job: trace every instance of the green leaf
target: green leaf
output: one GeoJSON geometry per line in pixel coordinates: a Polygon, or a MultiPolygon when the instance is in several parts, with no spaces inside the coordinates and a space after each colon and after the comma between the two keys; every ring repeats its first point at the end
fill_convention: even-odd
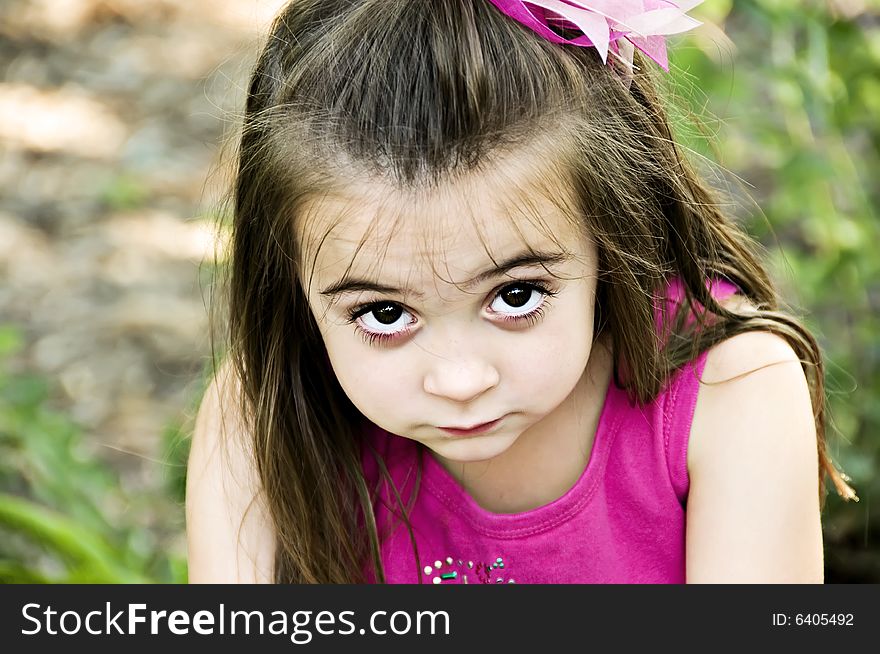
{"type": "Polygon", "coordinates": [[[0,523],[23,535],[56,554],[69,563],[74,572],[79,567],[89,570],[88,574],[77,573],[80,579],[89,578],[91,583],[148,583],[148,579],[123,567],[119,562],[120,554],[96,533],[82,528],[66,517],[28,500],[5,494],[0,494],[0,523]]]}

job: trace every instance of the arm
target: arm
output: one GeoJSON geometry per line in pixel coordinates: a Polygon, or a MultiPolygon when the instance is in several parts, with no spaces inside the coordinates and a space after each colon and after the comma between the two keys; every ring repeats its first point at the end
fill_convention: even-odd
{"type": "Polygon", "coordinates": [[[186,510],[189,583],[273,583],[274,535],[250,449],[250,442],[238,409],[238,390],[228,369],[224,366],[208,387],[198,413],[188,464],[186,496],[186,510]]]}
{"type": "Polygon", "coordinates": [[[818,486],[818,459],[816,433],[807,381],[793,350],[782,338],[764,331],[737,335],[711,348],[708,358],[696,407],[687,456],[690,486],[687,508],[687,583],[823,583],[823,551],[818,486]]]}

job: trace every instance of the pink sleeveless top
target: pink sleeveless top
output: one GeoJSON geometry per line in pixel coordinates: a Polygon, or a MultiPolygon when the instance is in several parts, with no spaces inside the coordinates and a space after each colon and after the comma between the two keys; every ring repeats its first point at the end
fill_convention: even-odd
{"type": "MultiPolygon", "coordinates": [[[[587,466],[576,483],[560,498],[536,509],[514,514],[495,514],[480,507],[428,451],[424,451],[421,486],[410,516],[416,548],[405,525],[396,517],[400,510],[386,481],[382,483],[375,509],[379,531],[388,530],[380,552],[388,583],[685,583],[685,510],[688,491],[687,445],[706,353],[675,373],[654,401],[646,405],[631,404],[625,391],[610,382],[587,466]]],[[[366,436],[383,458],[405,505],[413,487],[420,444],[372,426],[366,436]]],[[[716,297],[724,297],[737,291],[729,282],[715,281],[711,290],[716,297]]],[[[378,479],[377,466],[371,455],[364,454],[364,470],[369,482],[378,479]]],[[[678,302],[683,295],[680,283],[671,283],[666,301],[678,302]]]]}

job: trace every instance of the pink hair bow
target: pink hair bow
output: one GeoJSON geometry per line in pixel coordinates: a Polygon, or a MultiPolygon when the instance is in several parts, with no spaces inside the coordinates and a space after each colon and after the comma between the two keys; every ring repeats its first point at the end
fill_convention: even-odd
{"type": "Polygon", "coordinates": [[[490,0],[499,10],[553,42],[586,47],[595,47],[605,63],[610,51],[632,67],[633,45],[668,72],[668,63],[665,36],[684,32],[699,26],[700,22],[685,14],[704,0],[490,0]],[[579,30],[583,35],[572,39],[564,38],[550,28],[550,25],[579,30]]]}

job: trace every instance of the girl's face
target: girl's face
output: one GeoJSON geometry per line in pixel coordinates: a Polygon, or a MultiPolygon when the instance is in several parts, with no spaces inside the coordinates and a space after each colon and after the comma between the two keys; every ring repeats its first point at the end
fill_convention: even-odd
{"type": "Polygon", "coordinates": [[[303,282],[336,376],[352,403],[373,423],[394,434],[420,442],[445,459],[458,462],[487,461],[507,451],[528,430],[554,429],[564,422],[559,416],[579,404],[592,343],[597,267],[596,247],[549,201],[527,194],[529,206],[540,215],[543,227],[504,208],[519,201],[509,192],[479,180],[415,204],[395,197],[391,191],[381,194],[383,208],[392,203],[400,219],[383,217],[396,212],[378,211],[367,190],[350,189],[350,197],[327,199],[307,211],[308,227],[299,233],[304,253],[303,282]]]}

